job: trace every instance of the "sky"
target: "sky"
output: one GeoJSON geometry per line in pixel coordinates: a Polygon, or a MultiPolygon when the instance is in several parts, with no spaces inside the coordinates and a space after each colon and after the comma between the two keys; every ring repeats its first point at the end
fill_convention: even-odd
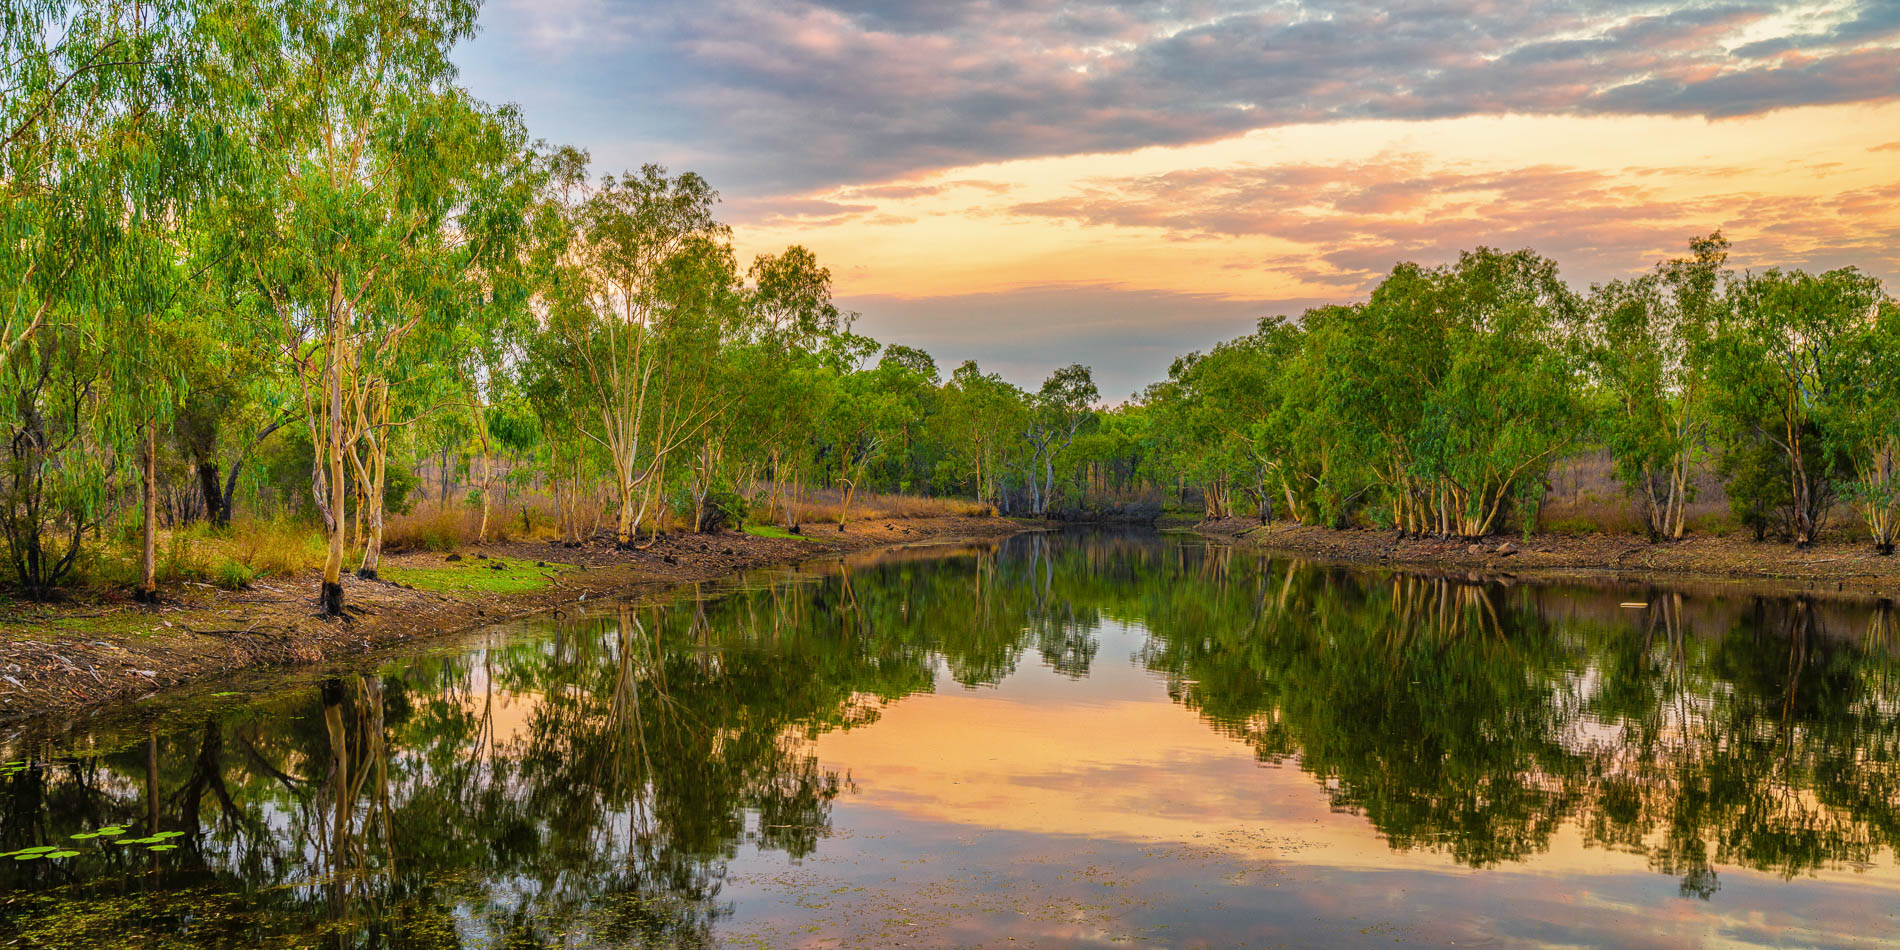
{"type": "Polygon", "coordinates": [[[534,136],[587,149],[602,175],[654,163],[704,174],[718,190],[742,260],[802,243],[833,271],[836,295],[874,338],[927,348],[946,371],[967,358],[1028,387],[1070,361],[1093,365],[1104,396],[1114,401],[1165,375],[1173,357],[1250,331],[1258,318],[1362,298],[1397,261],[1443,264],[1474,245],[1535,249],[1554,258],[1579,290],[1682,253],[1690,237],[1722,229],[1738,268],[1860,266],[1900,292],[1900,0],[1629,2],[1622,0],[1427,0],[1381,3],[1230,0],[487,0],[478,37],[457,51],[463,82],[482,100],[519,105],[534,136]]]}

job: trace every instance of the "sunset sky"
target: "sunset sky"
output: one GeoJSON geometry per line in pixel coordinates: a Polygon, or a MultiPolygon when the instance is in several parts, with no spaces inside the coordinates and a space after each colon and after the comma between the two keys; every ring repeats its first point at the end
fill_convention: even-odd
{"type": "Polygon", "coordinates": [[[1017,0],[649,0],[487,0],[482,34],[459,53],[466,84],[484,100],[519,103],[535,136],[589,149],[600,173],[655,163],[705,174],[719,190],[742,257],[804,243],[833,270],[839,295],[873,337],[927,347],[945,370],[970,357],[1026,386],[1064,362],[1089,362],[1111,401],[1164,374],[1173,356],[1249,331],[1256,317],[1360,298],[1399,259],[1440,264],[1470,246],[1532,247],[1556,258],[1577,287],[1651,266],[1695,235],[1722,228],[1741,267],[1855,265],[1900,284],[1900,0],[1685,2],[1435,0],[1393,3],[1017,0]]]}

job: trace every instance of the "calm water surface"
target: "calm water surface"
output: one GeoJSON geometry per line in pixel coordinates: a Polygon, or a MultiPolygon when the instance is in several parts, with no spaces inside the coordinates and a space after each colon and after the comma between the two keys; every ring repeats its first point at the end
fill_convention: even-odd
{"type": "Polygon", "coordinates": [[[661,605],[615,606],[513,626],[365,667],[160,698],[82,722],[37,723],[0,740],[0,850],[55,846],[70,856],[0,861],[0,947],[653,947],[1884,946],[1900,939],[1900,657],[1889,612],[1763,599],[1490,584],[1307,565],[1154,534],[1027,535],[996,544],[911,549],[754,575],[661,605]]]}

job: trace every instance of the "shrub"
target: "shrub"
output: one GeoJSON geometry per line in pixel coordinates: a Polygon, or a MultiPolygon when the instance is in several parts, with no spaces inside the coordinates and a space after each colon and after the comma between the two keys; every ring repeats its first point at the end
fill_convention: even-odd
{"type": "Polygon", "coordinates": [[[239,590],[248,588],[257,575],[248,565],[234,559],[226,557],[216,560],[211,570],[211,582],[221,588],[228,590],[239,590]]]}

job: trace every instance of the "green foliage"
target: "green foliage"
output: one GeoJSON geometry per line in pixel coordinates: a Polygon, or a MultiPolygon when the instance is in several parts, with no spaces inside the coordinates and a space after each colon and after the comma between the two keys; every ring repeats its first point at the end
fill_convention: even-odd
{"type": "MultiPolygon", "coordinates": [[[[11,587],[44,599],[96,562],[95,576],[121,577],[119,551],[88,551],[145,525],[143,498],[167,500],[153,531],[230,524],[235,511],[323,526],[325,581],[339,579],[346,540],[365,571],[376,570],[387,516],[407,514],[417,496],[470,498],[478,536],[510,501],[528,526],[544,516],[568,542],[609,523],[619,543],[681,523],[712,531],[763,510],[793,527],[816,489],[837,492],[841,527],[861,491],[970,496],[1010,514],[1200,501],[1203,516],[1373,524],[1447,536],[1532,528],[1550,461],[1583,438],[1608,446],[1653,535],[1680,536],[1696,471],[1717,454],[1744,522],[1811,542],[1839,499],[1853,504],[1878,549],[1892,549],[1900,501],[1900,318],[1876,280],[1852,270],[1728,275],[1720,234],[1692,241],[1689,256],[1578,297],[1544,256],[1479,248],[1442,267],[1398,264],[1362,303],[1316,308],[1179,359],[1134,401],[1105,406],[1088,366],[1065,365],[1029,391],[966,361],[947,375],[924,350],[865,338],[833,298],[833,272],[801,245],[739,261],[712,182],[653,164],[600,177],[581,150],[532,142],[516,109],[479,103],[456,79],[454,47],[476,30],[478,3],[24,0],[0,13],[0,396],[0,530],[11,587]],[[149,484],[142,464],[147,434],[157,445],[149,484]]],[[[302,569],[308,532],[280,553],[233,558],[262,575],[302,569]]]]}

